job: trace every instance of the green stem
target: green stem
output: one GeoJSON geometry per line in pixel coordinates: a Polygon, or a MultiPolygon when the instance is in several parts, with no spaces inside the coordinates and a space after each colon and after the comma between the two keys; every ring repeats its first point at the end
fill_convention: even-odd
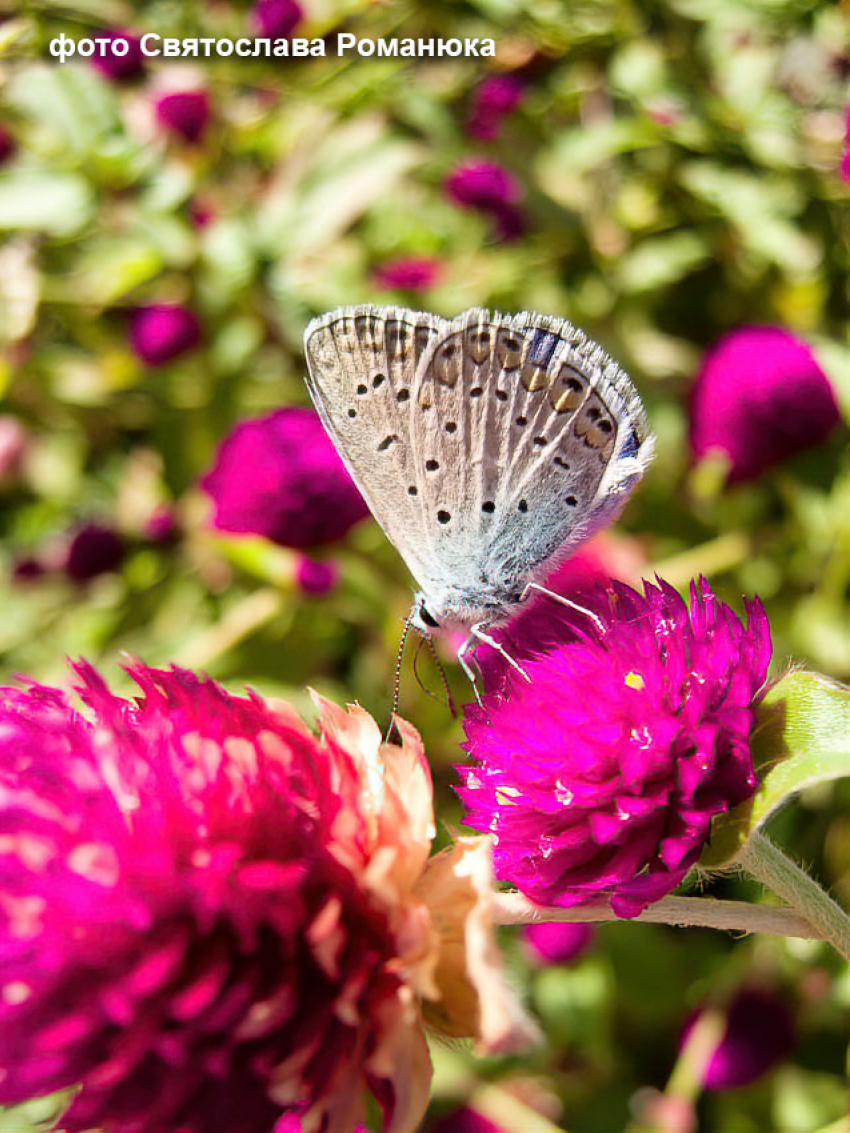
{"type": "MultiPolygon", "coordinates": [[[[806,939],[823,939],[821,929],[792,909],[764,906],[741,901],[721,900],[708,897],[681,897],[671,896],[654,903],[638,916],[631,919],[631,923],[659,923],[683,927],[706,927],[724,931],[764,933],[806,939]]],[[[494,924],[515,925],[545,922],[596,923],[622,920],[610,909],[607,898],[598,898],[572,908],[549,908],[536,905],[521,894],[515,892],[494,892],[491,905],[494,924]]]]}
{"type": "Polygon", "coordinates": [[[735,860],[744,870],[782,899],[814,927],[820,937],[832,945],[846,960],[850,960],[850,917],[820,886],[813,878],[764,835],[755,832],[748,840],[735,860]]]}

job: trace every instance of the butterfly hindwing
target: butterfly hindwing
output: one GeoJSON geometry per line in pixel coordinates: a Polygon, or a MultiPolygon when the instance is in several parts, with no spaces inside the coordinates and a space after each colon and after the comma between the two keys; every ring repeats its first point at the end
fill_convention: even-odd
{"type": "Polygon", "coordinates": [[[429,348],[418,374],[413,413],[430,420],[432,481],[426,466],[417,465],[417,474],[436,487],[439,501],[430,525],[436,536],[435,556],[445,575],[472,592],[488,588],[502,595],[522,589],[556,553],[563,555],[621,506],[615,469],[628,439],[636,452],[646,440],[647,426],[640,402],[628,378],[604,352],[567,321],[524,313],[507,318],[474,309],[454,320],[429,348]]]}

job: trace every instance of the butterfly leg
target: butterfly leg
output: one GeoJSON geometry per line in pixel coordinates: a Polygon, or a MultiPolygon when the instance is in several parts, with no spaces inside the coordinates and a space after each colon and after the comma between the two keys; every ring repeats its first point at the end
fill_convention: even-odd
{"type": "Polygon", "coordinates": [[[463,642],[458,650],[457,659],[465,675],[472,685],[474,694],[478,705],[482,705],[481,695],[479,691],[476,672],[467,660],[468,655],[477,669],[477,664],[471,651],[474,645],[474,639],[471,633],[463,642]]]}
{"type": "Polygon", "coordinates": [[[530,590],[535,590],[568,607],[588,617],[595,625],[601,634],[606,633],[606,627],[603,621],[594,612],[579,604],[535,582],[530,582],[525,588],[519,600],[524,602],[530,590]]]}
{"type": "Polygon", "coordinates": [[[531,679],[522,667],[504,648],[498,641],[491,636],[487,634],[481,629],[481,625],[486,623],[477,623],[470,627],[470,638],[467,639],[468,642],[473,637],[494,649],[526,680],[531,684],[531,679]]]}

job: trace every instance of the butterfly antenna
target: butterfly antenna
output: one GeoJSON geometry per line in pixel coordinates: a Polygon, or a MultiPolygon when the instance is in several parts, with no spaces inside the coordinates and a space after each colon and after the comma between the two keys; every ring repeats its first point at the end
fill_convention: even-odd
{"type": "Polygon", "coordinates": [[[405,660],[405,646],[407,643],[407,635],[410,631],[410,622],[413,621],[414,613],[412,609],[405,619],[405,627],[401,632],[401,639],[399,642],[399,652],[396,658],[396,677],[392,684],[392,715],[397,717],[399,708],[399,699],[401,695],[401,666],[405,660]]]}
{"type": "Polygon", "coordinates": [[[427,639],[429,648],[433,658],[440,673],[444,688],[447,702],[452,718],[456,719],[458,715],[455,703],[453,699],[449,683],[444,668],[441,663],[435,646],[432,639],[427,639]]]}

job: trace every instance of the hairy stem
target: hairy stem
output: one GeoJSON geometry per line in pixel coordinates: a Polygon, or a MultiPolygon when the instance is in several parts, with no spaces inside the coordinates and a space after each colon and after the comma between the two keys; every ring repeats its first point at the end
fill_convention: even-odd
{"type": "Polygon", "coordinates": [[[812,938],[827,940],[846,960],[850,960],[850,917],[821,887],[811,876],[764,835],[755,832],[748,840],[736,858],[737,864],[782,899],[813,927],[812,938]]]}
{"type": "MultiPolygon", "coordinates": [[[[817,940],[830,938],[819,924],[813,924],[796,910],[758,905],[737,901],[672,896],[656,902],[633,920],[639,923],[660,923],[683,927],[707,927],[725,931],[762,933],[817,940]]],[[[493,917],[496,924],[513,925],[546,922],[607,922],[621,920],[611,911],[606,898],[599,898],[577,907],[561,908],[537,906],[519,892],[498,892],[493,894],[493,917]]]]}

